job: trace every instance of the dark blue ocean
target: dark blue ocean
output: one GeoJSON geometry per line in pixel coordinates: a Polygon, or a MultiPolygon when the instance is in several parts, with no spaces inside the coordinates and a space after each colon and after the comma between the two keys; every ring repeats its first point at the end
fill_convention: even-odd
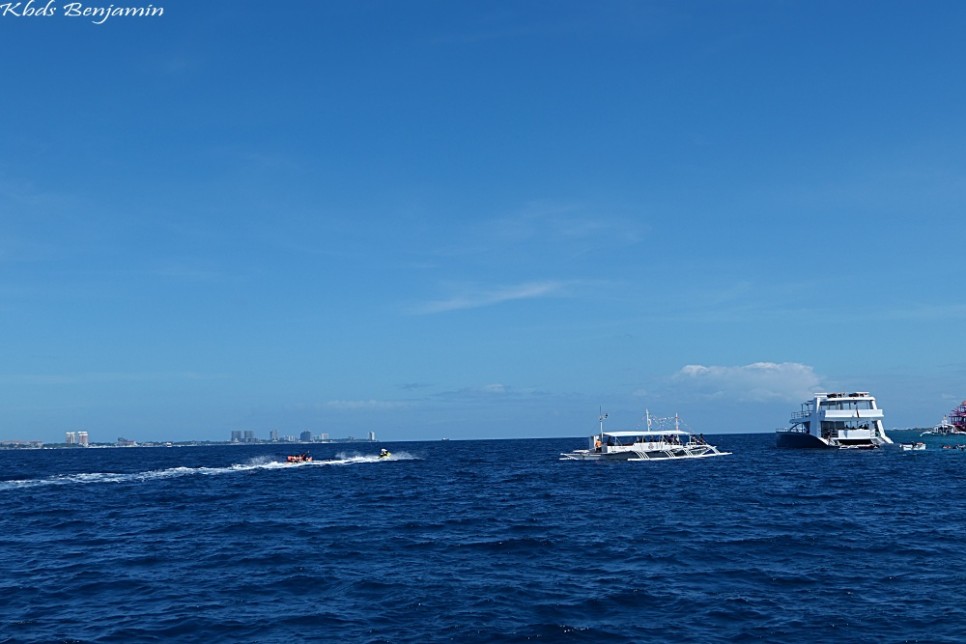
{"type": "Polygon", "coordinates": [[[141,642],[145,641],[520,642],[964,642],[966,632],[966,451],[940,449],[936,438],[926,451],[778,451],[771,434],[713,436],[732,456],[685,462],[633,463],[560,462],[558,453],[586,445],[584,438],[314,445],[312,465],[283,466],[285,449],[272,445],[0,451],[0,642],[141,642]],[[374,458],[380,446],[393,451],[391,460],[374,458]]]}

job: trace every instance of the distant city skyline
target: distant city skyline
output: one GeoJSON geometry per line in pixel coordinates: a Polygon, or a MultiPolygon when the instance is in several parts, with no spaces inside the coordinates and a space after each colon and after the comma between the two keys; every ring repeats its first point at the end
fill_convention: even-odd
{"type": "MultiPolygon", "coordinates": [[[[276,430],[269,431],[267,437],[263,437],[250,430],[243,431],[233,430],[230,437],[221,440],[213,439],[192,439],[175,441],[179,443],[206,443],[255,444],[290,443],[333,443],[356,442],[377,442],[376,432],[368,432],[365,437],[346,436],[334,437],[325,432],[316,434],[309,431],[303,431],[296,436],[291,434],[282,435],[276,430]]],[[[161,439],[137,440],[122,436],[112,439],[91,438],[87,431],[68,431],[62,441],[47,442],[37,439],[28,440],[20,439],[0,439],[0,448],[37,447],[65,445],[74,447],[105,446],[109,445],[132,447],[144,445],[169,444],[174,442],[161,439]]]]}
{"type": "Polygon", "coordinates": [[[109,18],[0,16],[5,103],[0,140],[0,438],[60,442],[82,427],[96,440],[224,440],[233,430],[365,436],[372,430],[383,440],[586,436],[603,407],[613,428],[640,426],[644,412],[681,416],[692,430],[708,434],[775,431],[815,391],[871,391],[885,411],[885,428],[930,426],[966,397],[966,362],[958,355],[966,314],[955,248],[966,233],[966,92],[961,77],[963,2],[707,2],[431,2],[301,3],[295,13],[252,2],[174,0],[158,16],[109,18]]]}

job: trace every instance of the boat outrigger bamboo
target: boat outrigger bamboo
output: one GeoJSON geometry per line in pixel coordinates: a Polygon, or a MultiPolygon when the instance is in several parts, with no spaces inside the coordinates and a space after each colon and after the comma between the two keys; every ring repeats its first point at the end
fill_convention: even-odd
{"type": "Polygon", "coordinates": [[[676,414],[673,418],[673,428],[663,429],[656,427],[659,422],[672,420],[653,418],[646,409],[645,415],[647,430],[604,431],[604,421],[608,415],[602,413],[599,417],[599,432],[590,437],[588,449],[580,449],[560,454],[560,460],[646,461],[657,460],[673,460],[730,455],[705,442],[703,435],[695,435],[681,428],[679,418],[676,414]]]}

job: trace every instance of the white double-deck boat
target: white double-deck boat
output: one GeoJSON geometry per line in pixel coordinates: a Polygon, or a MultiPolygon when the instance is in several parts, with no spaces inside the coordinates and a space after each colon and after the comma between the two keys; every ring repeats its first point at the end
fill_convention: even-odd
{"type": "Polygon", "coordinates": [[[867,392],[849,393],[816,393],[813,399],[802,403],[801,410],[792,415],[789,428],[777,430],[777,447],[806,448],[872,449],[893,442],[885,433],[882,422],[884,417],[883,410],[877,407],[875,398],[867,392]]]}
{"type": "Polygon", "coordinates": [[[651,417],[646,411],[647,430],[605,431],[603,422],[607,417],[606,413],[599,416],[599,432],[590,437],[588,448],[560,454],[560,460],[637,461],[688,459],[727,455],[731,453],[721,451],[706,442],[701,434],[697,436],[680,428],[680,421],[675,415],[673,428],[663,429],[655,428],[655,424],[662,420],[651,417]]]}

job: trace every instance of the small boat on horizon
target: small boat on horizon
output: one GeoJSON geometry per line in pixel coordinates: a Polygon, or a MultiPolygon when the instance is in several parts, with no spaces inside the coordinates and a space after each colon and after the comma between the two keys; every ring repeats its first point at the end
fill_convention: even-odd
{"type": "Polygon", "coordinates": [[[929,430],[925,431],[920,434],[921,436],[934,435],[947,435],[959,433],[953,425],[949,421],[948,416],[944,415],[939,423],[929,430]]]}
{"type": "Polygon", "coordinates": [[[674,460],[712,457],[731,454],[719,450],[705,441],[703,435],[695,435],[688,431],[681,429],[678,415],[673,416],[673,427],[661,428],[656,425],[672,420],[653,418],[646,409],[645,415],[647,430],[604,431],[604,424],[607,414],[600,414],[599,419],[599,431],[589,438],[589,445],[587,449],[579,449],[560,454],[560,460],[631,461],[674,460]]]}
{"type": "Polygon", "coordinates": [[[876,399],[867,392],[848,393],[816,393],[812,399],[801,404],[801,410],[792,414],[789,428],[776,430],[776,440],[778,448],[824,448],[847,449],[874,449],[893,442],[886,434],[883,427],[884,411],[877,406],[876,399]]]}
{"type": "Polygon", "coordinates": [[[920,435],[949,435],[966,434],[966,401],[964,401],[946,415],[945,414],[939,423],[930,430],[924,432],[920,435]]]}

